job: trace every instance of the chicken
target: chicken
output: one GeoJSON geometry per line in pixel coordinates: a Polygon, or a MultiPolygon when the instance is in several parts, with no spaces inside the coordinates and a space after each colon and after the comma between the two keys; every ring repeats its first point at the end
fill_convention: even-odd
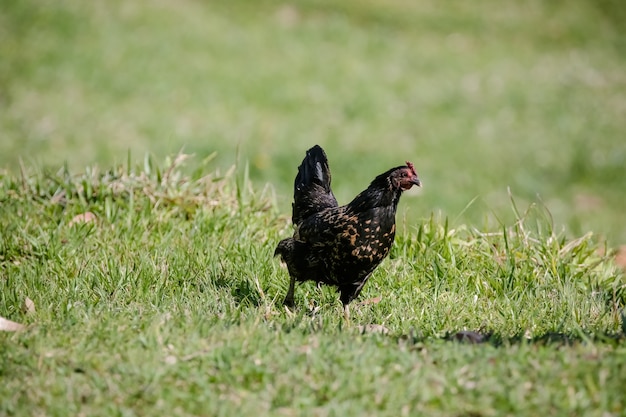
{"type": "Polygon", "coordinates": [[[281,240],[275,249],[274,256],[280,256],[286,265],[290,276],[290,285],[283,304],[293,308],[295,282],[312,281],[337,287],[346,318],[350,318],[348,304],[357,297],[373,271],[389,253],[395,234],[395,217],[399,199],[403,191],[409,190],[413,185],[422,186],[412,163],[390,169],[376,177],[365,191],[360,193],[347,205],[339,206],[331,188],[331,176],[327,158],[323,149],[317,145],[307,151],[295,180],[292,219],[295,229],[293,237],[281,240]]]}

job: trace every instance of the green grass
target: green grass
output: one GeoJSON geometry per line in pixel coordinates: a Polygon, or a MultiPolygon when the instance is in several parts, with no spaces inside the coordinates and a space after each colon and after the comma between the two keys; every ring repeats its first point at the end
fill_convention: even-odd
{"type": "Polygon", "coordinates": [[[626,347],[622,317],[626,295],[624,272],[613,264],[613,250],[626,242],[624,222],[626,163],[626,48],[624,8],[616,1],[434,2],[345,0],[259,1],[106,2],[7,0],[0,17],[0,316],[27,325],[26,331],[0,334],[0,415],[475,415],[625,415],[626,347]],[[292,233],[288,217],[294,174],[306,148],[319,142],[329,154],[335,192],[342,204],[362,190],[375,175],[408,159],[416,164],[425,187],[403,197],[398,218],[399,234],[389,259],[375,272],[358,302],[380,297],[380,302],[353,305],[351,326],[345,325],[335,291],[308,284],[297,286],[295,313],[287,313],[280,304],[287,288],[288,274],[272,256],[276,242],[292,233]],[[450,341],[461,330],[479,331],[487,340],[477,345],[450,341]],[[95,222],[72,224],[73,218],[88,211],[98,216],[95,222]],[[361,331],[371,325],[385,326],[386,334],[361,331]],[[36,312],[22,310],[27,297],[34,302],[36,312]],[[196,156],[189,161],[174,157],[180,150],[196,156]]]}
{"type": "Polygon", "coordinates": [[[106,7],[75,0],[61,2],[8,0],[0,17],[0,107],[0,166],[18,173],[20,157],[31,164],[58,168],[65,160],[74,171],[98,163],[106,167],[125,161],[128,149],[136,159],[149,152],[161,158],[184,150],[202,157],[217,152],[217,164],[224,170],[239,161],[249,161],[251,178],[259,187],[269,182],[278,190],[280,208],[288,211],[291,180],[304,150],[317,142],[327,149],[335,176],[335,191],[341,201],[348,201],[377,174],[408,159],[415,163],[425,184],[423,198],[406,200],[414,219],[439,209],[454,220],[474,198],[479,198],[458,220],[480,225],[491,212],[511,222],[506,187],[524,202],[543,200],[559,224],[576,236],[591,230],[619,245],[626,241],[622,212],[626,197],[622,184],[626,174],[625,110],[626,84],[626,41],[622,28],[626,20],[620,3],[612,0],[551,2],[536,0],[507,4],[486,0],[475,3],[394,0],[383,2],[306,0],[293,5],[279,1],[245,2],[109,2],[106,7]]]}
{"type": "Polygon", "coordinates": [[[291,229],[284,216],[278,214],[268,195],[252,191],[246,176],[209,174],[200,165],[187,177],[181,169],[182,157],[160,166],[147,159],[143,168],[124,166],[104,172],[93,170],[83,175],[43,172],[1,178],[0,303],[4,317],[29,325],[24,332],[2,334],[0,409],[2,414],[169,415],[362,415],[461,415],[532,414],[618,415],[625,407],[622,392],[626,346],[619,315],[626,295],[626,281],[610,259],[599,254],[598,245],[589,235],[573,240],[555,233],[545,209],[535,206],[520,214],[517,222],[486,232],[467,227],[452,229],[439,218],[424,219],[415,229],[405,230],[364,291],[361,300],[382,297],[379,303],[354,305],[352,324],[345,324],[335,291],[307,284],[297,287],[295,314],[284,311],[280,302],[287,288],[287,274],[272,257],[273,247],[291,229]],[[468,345],[444,340],[462,329],[479,330],[488,340],[482,345],[468,345]],[[88,211],[96,214],[96,222],[72,223],[75,216],[88,211]],[[388,334],[362,333],[361,326],[384,325],[388,334]],[[33,300],[37,311],[28,314],[19,309],[27,297],[33,300]]]}

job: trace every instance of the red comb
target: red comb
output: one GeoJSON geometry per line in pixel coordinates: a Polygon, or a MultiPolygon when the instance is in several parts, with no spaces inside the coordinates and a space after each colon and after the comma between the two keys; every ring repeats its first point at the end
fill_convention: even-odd
{"type": "Polygon", "coordinates": [[[415,168],[413,164],[414,163],[412,163],[408,161],[406,161],[406,163],[407,167],[411,170],[413,174],[417,175],[416,170],[415,172],[415,168]]]}

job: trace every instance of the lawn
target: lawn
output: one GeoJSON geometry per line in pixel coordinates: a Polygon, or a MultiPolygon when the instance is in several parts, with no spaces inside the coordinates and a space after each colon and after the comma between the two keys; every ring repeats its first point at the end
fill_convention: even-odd
{"type": "Polygon", "coordinates": [[[626,204],[626,72],[625,15],[617,1],[525,2],[344,1],[261,2],[97,2],[7,1],[0,18],[0,316],[26,325],[23,331],[0,333],[0,415],[475,415],[625,415],[626,343],[622,314],[626,298],[626,278],[614,255],[626,241],[623,211],[626,204]],[[289,217],[293,178],[306,149],[317,142],[327,150],[333,174],[333,187],[340,202],[347,202],[379,173],[408,159],[416,165],[425,187],[402,198],[395,246],[352,307],[352,322],[346,323],[333,288],[298,285],[294,313],[280,305],[287,288],[288,274],[272,256],[276,242],[292,233],[289,217]],[[455,340],[464,334],[479,335],[481,344],[455,340]]]}

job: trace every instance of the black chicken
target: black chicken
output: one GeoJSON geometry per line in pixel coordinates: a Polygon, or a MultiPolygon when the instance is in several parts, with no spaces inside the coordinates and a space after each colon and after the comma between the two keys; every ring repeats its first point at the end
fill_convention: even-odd
{"type": "Polygon", "coordinates": [[[310,280],[338,287],[345,316],[349,317],[348,304],[357,297],[373,271],[389,253],[395,234],[395,216],[401,193],[414,185],[421,186],[420,181],[412,163],[393,168],[376,177],[367,188],[346,205],[340,207],[331,190],[331,176],[326,155],[322,148],[317,145],[308,150],[295,178],[292,220],[295,228],[293,237],[281,240],[275,250],[274,256],[280,255],[287,266],[290,276],[290,285],[283,304],[290,307],[294,305],[294,282],[310,280]]]}

